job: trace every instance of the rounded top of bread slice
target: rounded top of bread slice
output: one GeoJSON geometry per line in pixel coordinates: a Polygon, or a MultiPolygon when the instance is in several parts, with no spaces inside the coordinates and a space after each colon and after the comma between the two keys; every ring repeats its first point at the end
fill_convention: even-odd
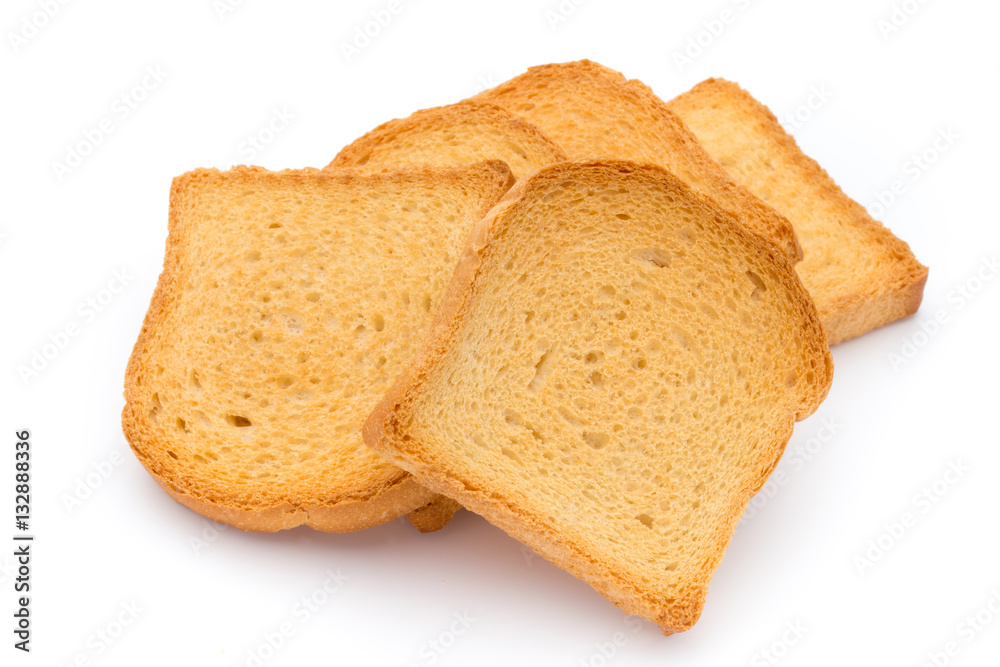
{"type": "Polygon", "coordinates": [[[367,169],[378,169],[405,164],[431,164],[444,165],[467,164],[489,159],[504,160],[510,167],[516,179],[542,166],[567,159],[565,152],[534,125],[494,104],[464,100],[455,104],[421,110],[408,117],[386,122],[342,149],[328,166],[335,167],[350,166],[367,169]]]}
{"type": "Polygon", "coordinates": [[[572,159],[621,159],[657,164],[669,170],[698,192],[710,196],[748,227],[776,244],[794,261],[803,257],[791,224],[787,219],[734,181],[718,163],[713,160],[685,125],[649,87],[637,80],[628,80],[622,73],[588,60],[533,66],[524,73],[470,99],[496,104],[534,124],[561,146],[572,159]]]}
{"type": "Polygon", "coordinates": [[[452,168],[413,167],[367,175],[349,169],[269,171],[241,166],[227,172],[204,168],[176,178],[171,189],[170,228],[164,268],[127,370],[123,427],[135,453],[160,484],[179,501],[214,519],[252,530],[274,530],[306,524],[325,530],[344,531],[382,523],[423,505],[434,496],[362,445],[360,425],[424,335],[472,226],[514,182],[502,161],[452,168]]]}

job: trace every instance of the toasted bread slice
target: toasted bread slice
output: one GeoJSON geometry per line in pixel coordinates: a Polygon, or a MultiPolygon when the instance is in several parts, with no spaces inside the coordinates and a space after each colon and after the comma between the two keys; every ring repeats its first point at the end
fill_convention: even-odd
{"type": "Polygon", "coordinates": [[[561,146],[571,158],[612,158],[659,164],[678,176],[697,192],[710,196],[754,231],[770,239],[795,260],[802,256],[790,222],[734,181],[709,155],[685,126],[647,86],[636,80],[628,80],[620,73],[588,60],[534,67],[523,74],[471,98],[496,104],[534,124],[561,146]]]}
{"type": "MultiPolygon", "coordinates": [[[[342,149],[327,168],[352,167],[367,170],[378,170],[412,164],[453,165],[474,163],[492,159],[505,160],[516,178],[547,164],[567,160],[566,153],[537,128],[526,121],[496,105],[466,100],[455,104],[421,110],[406,118],[386,122],[342,149]]],[[[432,532],[445,526],[461,505],[446,498],[437,498],[427,507],[407,516],[421,532],[432,532]]]]}
{"type": "Polygon", "coordinates": [[[565,152],[535,126],[496,105],[470,101],[465,101],[451,105],[421,110],[406,118],[392,120],[379,126],[341,150],[329,167],[379,168],[422,163],[441,165],[467,164],[493,159],[506,161],[517,179],[542,166],[567,159],[565,152]]]}
{"type": "Polygon", "coordinates": [[[781,456],[795,422],[811,414],[828,394],[833,365],[817,313],[786,254],[658,166],[615,161],[571,161],[543,168],[520,181],[475,229],[423,346],[363,426],[365,442],[430,488],[455,499],[589,584],[627,612],[655,621],[667,634],[689,628],[699,618],[710,579],[750,498],[761,487],[781,456]]]}
{"type": "Polygon", "coordinates": [[[804,251],[804,259],[796,269],[816,304],[831,345],[917,312],[929,270],[917,261],[908,245],[871,217],[862,206],[846,195],[820,165],[805,155],[768,109],[735,83],[711,78],[671,101],[668,106],[687,124],[712,156],[730,172],[734,179],[791,220],[804,251]]]}
{"type": "Polygon", "coordinates": [[[340,169],[271,172],[242,166],[229,171],[196,170],[175,179],[171,190],[170,225],[164,268],[127,369],[122,427],[136,455],[158,483],[178,501],[215,520],[249,530],[273,531],[305,524],[324,531],[343,532],[380,524],[427,504],[435,495],[363,445],[360,429],[365,418],[423,337],[472,227],[514,182],[508,167],[500,161],[446,169],[425,167],[368,175],[340,169]]]}

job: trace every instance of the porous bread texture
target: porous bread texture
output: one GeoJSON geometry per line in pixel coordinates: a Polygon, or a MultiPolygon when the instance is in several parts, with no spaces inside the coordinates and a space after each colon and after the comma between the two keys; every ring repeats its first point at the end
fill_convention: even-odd
{"type": "Polygon", "coordinates": [[[123,428],[135,454],[158,483],[178,501],[213,519],[248,530],[273,531],[305,524],[324,531],[349,531],[383,523],[430,502],[436,496],[363,445],[359,428],[425,333],[472,227],[514,182],[507,165],[498,161],[465,167],[412,168],[366,176],[347,169],[270,172],[261,168],[200,169],[174,179],[170,197],[170,225],[164,268],[127,369],[123,428]]]}
{"type": "MultiPolygon", "coordinates": [[[[498,159],[507,162],[516,179],[544,165],[567,159],[565,153],[536,127],[517,116],[496,105],[466,100],[459,103],[417,111],[409,117],[386,122],[342,149],[327,168],[351,167],[371,171],[413,164],[451,165],[475,163],[490,159],[498,159]]],[[[450,499],[438,498],[428,507],[407,517],[422,532],[431,532],[445,526],[460,506],[450,499]]]]}
{"type": "Polygon", "coordinates": [[[493,104],[469,101],[419,111],[406,118],[386,122],[342,149],[328,167],[352,166],[365,169],[376,169],[407,164],[426,164],[449,165],[474,163],[490,159],[503,160],[509,165],[516,179],[542,166],[567,159],[565,152],[536,127],[517,116],[493,104]]]}
{"type": "Polygon", "coordinates": [[[656,622],[667,634],[691,628],[701,613],[709,581],[747,504],[775,467],[796,421],[814,412],[829,390],[833,364],[815,309],[786,255],[660,167],[621,161],[572,161],[543,168],[519,182],[475,229],[423,346],[363,426],[366,443],[436,491],[452,497],[578,577],[626,611],[656,622]]]}
{"type": "Polygon", "coordinates": [[[523,74],[470,99],[496,104],[534,124],[561,146],[571,158],[599,158],[622,159],[658,164],[672,172],[696,191],[711,197],[755,232],[770,239],[795,261],[802,256],[792,227],[788,220],[734,181],[709,155],[685,126],[644,83],[626,79],[621,73],[588,60],[533,67],[523,74]]]}
{"type": "Polygon", "coordinates": [[[782,127],[770,110],[733,82],[710,78],[667,104],[688,125],[712,157],[731,173],[734,179],[791,220],[804,251],[804,260],[796,266],[799,275],[814,300],[831,345],[845,340],[917,312],[929,270],[917,261],[908,245],[871,217],[864,208],[844,193],[821,166],[802,152],[794,140],[782,127]]]}

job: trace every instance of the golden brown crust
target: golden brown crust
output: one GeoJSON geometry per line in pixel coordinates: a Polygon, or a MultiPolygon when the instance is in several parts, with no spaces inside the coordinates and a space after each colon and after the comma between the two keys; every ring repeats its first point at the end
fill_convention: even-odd
{"type": "Polygon", "coordinates": [[[437,495],[424,506],[407,514],[407,519],[422,533],[429,533],[439,530],[449,523],[453,517],[462,507],[458,502],[444,495],[437,495]]]}
{"type": "Polygon", "coordinates": [[[381,169],[405,163],[424,162],[439,164],[471,163],[489,159],[500,159],[508,163],[517,178],[543,165],[568,159],[565,152],[536,126],[494,104],[467,100],[454,104],[421,110],[405,118],[391,120],[380,125],[342,149],[326,168],[357,167],[381,169]],[[457,130],[470,131],[472,140],[488,140],[501,136],[503,146],[465,143],[459,151],[445,144],[443,133],[453,133],[457,130]],[[426,152],[412,155],[407,145],[417,139],[426,152]],[[462,159],[457,160],[449,158],[456,152],[462,153],[462,159]]]}
{"type": "Polygon", "coordinates": [[[417,355],[368,418],[363,428],[365,442],[385,457],[411,472],[421,483],[475,511],[558,566],[591,584],[596,590],[630,614],[638,614],[658,624],[666,634],[686,630],[697,620],[702,608],[709,581],[750,498],[760,488],[780,458],[795,422],[813,413],[825,397],[832,381],[832,361],[815,308],[796,276],[791,261],[771,243],[750,232],[714,202],[693,193],[674,176],[659,166],[612,160],[577,160],[547,167],[518,182],[476,227],[438,310],[433,327],[417,355]],[[804,357],[821,360],[816,379],[798,398],[798,404],[786,406],[775,425],[758,470],[730,499],[729,510],[720,518],[720,541],[712,553],[706,554],[701,576],[687,583],[684,598],[666,600],[629,573],[608,566],[572,537],[553,529],[543,515],[525,509],[520,500],[478,479],[456,474],[450,461],[440,458],[429,443],[418,442],[406,429],[415,403],[450,348],[454,345],[491,246],[503,237],[504,226],[509,224],[508,209],[543,192],[549,184],[577,177],[585,170],[609,170],[654,179],[683,196],[693,198],[716,213],[716,222],[771,262],[794,298],[802,326],[804,357]]]}
{"type": "MultiPolygon", "coordinates": [[[[342,149],[326,168],[352,167],[370,170],[385,170],[412,163],[447,164],[471,163],[487,159],[501,159],[507,162],[516,178],[547,164],[567,160],[565,152],[534,125],[494,104],[467,100],[454,104],[421,110],[405,118],[391,120],[380,125],[342,149]],[[457,149],[446,138],[456,135],[459,131],[470,132],[469,136],[452,140],[463,142],[457,149]],[[414,150],[412,145],[415,141],[422,150],[414,150]]],[[[422,532],[432,532],[444,527],[460,506],[446,497],[438,497],[426,506],[406,516],[422,532]]]]}
{"type": "MultiPolygon", "coordinates": [[[[788,181],[809,185],[811,193],[797,192],[795,198],[757,192],[791,220],[802,238],[807,261],[797,267],[816,304],[831,344],[836,344],[913,313],[919,308],[928,270],[916,260],[908,245],[871,217],[863,207],[848,196],[818,163],[803,153],[792,136],[784,130],[772,112],[737,84],[721,79],[708,79],[668,103],[669,107],[688,122],[711,153],[723,163],[737,161],[738,148],[724,144],[725,137],[713,141],[700,126],[715,128],[718,122],[711,110],[720,107],[739,114],[740,126],[727,125],[726,133],[741,133],[754,146],[789,168],[779,176],[788,181]],[[801,204],[822,204],[830,209],[835,217],[815,223],[832,235],[847,229],[864,241],[858,243],[848,239],[832,248],[817,247],[811,240],[810,222],[794,212],[794,206],[801,204]],[[850,257],[850,275],[829,275],[832,270],[812,256],[824,252],[850,257]]],[[[765,181],[764,174],[745,174],[742,180],[751,190],[761,188],[765,181]]],[[[738,171],[733,171],[734,177],[742,179],[738,171]]]]}
{"type": "Polygon", "coordinates": [[[471,98],[496,104],[528,119],[562,146],[571,158],[626,159],[655,162],[679,176],[686,184],[711,197],[750,228],[782,248],[794,262],[802,258],[802,251],[790,222],[739,184],[708,154],[686,126],[649,87],[637,80],[629,80],[621,73],[588,60],[531,67],[527,72],[471,98]],[[589,114],[601,119],[602,125],[610,127],[616,123],[641,123],[641,128],[630,127],[629,132],[648,141],[656,153],[636,154],[625,146],[605,144],[606,130],[602,126],[597,137],[585,131],[565,130],[552,121],[547,110],[554,103],[559,110],[569,105],[585,106],[589,114]]]}
{"type": "Polygon", "coordinates": [[[451,182],[469,185],[470,195],[481,201],[480,216],[514,183],[507,165],[496,160],[471,166],[447,168],[415,167],[366,175],[349,169],[271,171],[254,167],[237,167],[227,173],[212,169],[199,169],[174,179],[171,190],[169,228],[163,269],[126,370],[124,393],[126,403],[122,415],[123,431],[137,457],[162,488],[183,504],[211,518],[248,530],[271,531],[302,525],[333,532],[356,530],[388,521],[429,503],[435,495],[416,484],[406,472],[389,467],[374,476],[358,479],[348,488],[267,488],[249,492],[189,476],[167,456],[168,447],[149,422],[146,380],[151,377],[153,331],[159,327],[183,288],[190,262],[186,256],[190,231],[182,214],[192,185],[235,179],[260,189],[275,183],[310,184],[338,184],[345,187],[363,187],[367,184],[384,183],[451,182]]]}

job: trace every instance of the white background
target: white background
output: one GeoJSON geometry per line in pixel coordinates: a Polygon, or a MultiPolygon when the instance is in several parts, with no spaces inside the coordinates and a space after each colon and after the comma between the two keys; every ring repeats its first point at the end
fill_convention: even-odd
{"type": "Polygon", "coordinates": [[[265,665],[606,665],[922,665],[953,640],[959,653],[938,664],[994,665],[1000,652],[1000,614],[984,611],[978,632],[963,624],[1000,592],[999,448],[996,429],[1000,279],[976,281],[1000,248],[997,208],[998,5],[987,1],[904,2],[913,15],[888,37],[878,27],[894,10],[890,0],[645,3],[602,0],[562,5],[569,17],[551,25],[560,2],[410,0],[350,63],[340,48],[388,1],[344,3],[248,0],[220,17],[213,0],[149,3],[104,0],[66,4],[22,45],[11,42],[40,9],[34,0],[6,0],[1,14],[0,309],[2,316],[0,542],[12,544],[14,430],[33,430],[33,653],[13,651],[11,548],[0,546],[0,664],[253,665],[250,655],[287,621],[294,632],[275,653],[264,649],[265,665]],[[275,535],[220,531],[161,492],[129,452],[119,428],[124,368],[162,264],[170,179],[188,169],[249,161],[271,168],[324,166],[343,145],[385,120],[466,97],[539,64],[588,57],[644,81],[667,100],[710,75],[735,79],[782,116],[801,107],[820,86],[831,96],[802,114],[793,134],[851,195],[869,207],[897,179],[903,193],[879,215],[931,269],[920,314],[835,348],[834,388],[816,416],[799,425],[766,500],[741,526],[712,584],[703,616],[690,632],[664,638],[648,623],[631,620],[597,594],[467,511],[438,534],[421,535],[403,521],[349,535],[326,535],[303,528],[275,535]],[[17,369],[71,322],[81,329],[38,376],[23,382],[17,369]],[[114,130],[60,181],[52,167],[106,117],[114,130]],[[115,100],[142,83],[146,67],[160,68],[166,75],[124,119],[115,100]],[[949,128],[959,137],[916,179],[907,163],[949,128]],[[256,156],[240,145],[267,126],[276,108],[295,116],[256,156]],[[730,20],[685,67],[674,59],[725,9],[730,20]],[[306,618],[299,601],[314,595],[337,568],[348,579],[306,618]],[[91,318],[85,307],[124,269],[128,286],[91,318]],[[98,638],[134,602],[139,617],[108,645],[98,638]],[[953,462],[969,470],[939,483],[934,503],[915,497],[943,477],[953,462]],[[88,475],[114,455],[117,463],[95,489],[86,488],[88,475]],[[909,511],[916,522],[895,539],[885,532],[909,511]],[[879,539],[884,548],[870,568],[858,565],[879,539]],[[473,619],[460,635],[449,635],[457,613],[473,619]],[[69,509],[66,498],[90,493],[69,509]],[[979,290],[967,300],[956,289],[979,290]]]}

